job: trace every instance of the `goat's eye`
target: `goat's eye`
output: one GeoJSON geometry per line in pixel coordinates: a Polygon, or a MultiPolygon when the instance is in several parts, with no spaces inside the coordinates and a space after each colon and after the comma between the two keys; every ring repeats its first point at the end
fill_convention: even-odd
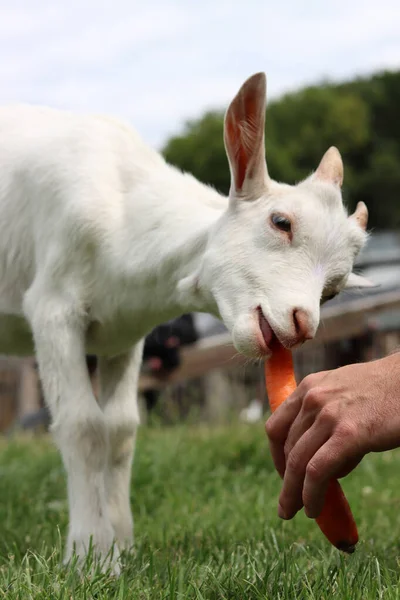
{"type": "Polygon", "coordinates": [[[274,226],[275,226],[279,229],[285,232],[290,232],[291,230],[291,221],[287,218],[282,215],[277,214],[273,214],[271,218],[271,220],[274,226]]]}

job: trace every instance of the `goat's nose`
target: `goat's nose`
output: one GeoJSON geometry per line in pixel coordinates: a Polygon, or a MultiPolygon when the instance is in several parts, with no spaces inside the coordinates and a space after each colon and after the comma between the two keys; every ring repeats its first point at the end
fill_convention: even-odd
{"type": "Polygon", "coordinates": [[[307,340],[313,339],[314,335],[311,318],[308,312],[303,309],[295,308],[293,311],[293,321],[297,339],[297,342],[303,342],[307,340]]]}

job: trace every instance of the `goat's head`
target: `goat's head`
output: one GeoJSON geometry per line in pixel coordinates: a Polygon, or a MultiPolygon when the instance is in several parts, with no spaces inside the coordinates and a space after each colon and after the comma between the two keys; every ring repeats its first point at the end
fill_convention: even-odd
{"type": "Polygon", "coordinates": [[[338,150],[332,147],[325,153],[316,171],[305,180],[294,186],[278,183],[270,179],[265,160],[264,133],[266,94],[266,78],[262,72],[251,77],[245,82],[227,110],[224,127],[224,139],[231,172],[231,188],[227,210],[219,220],[212,234],[196,279],[199,290],[211,295],[210,300],[232,334],[236,349],[249,357],[268,356],[270,343],[274,335],[287,347],[294,347],[315,335],[320,320],[320,304],[346,288],[370,286],[368,281],[352,273],[355,258],[365,242],[368,213],[365,205],[361,202],[353,215],[349,217],[342,203],[341,190],[343,175],[343,164],[338,150]]]}

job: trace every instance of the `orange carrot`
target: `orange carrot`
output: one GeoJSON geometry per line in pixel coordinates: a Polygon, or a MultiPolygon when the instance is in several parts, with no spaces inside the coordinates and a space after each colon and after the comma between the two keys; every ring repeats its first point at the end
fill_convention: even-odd
{"type": "MultiPolygon", "coordinates": [[[[316,521],[321,530],[330,542],[338,549],[348,553],[354,552],[358,539],[357,527],[347,500],[338,481],[331,480],[328,487],[322,511],[316,521]]],[[[276,410],[297,387],[294,371],[291,351],[284,348],[279,342],[274,343],[272,357],[265,363],[265,376],[267,393],[272,413],[276,410]]]]}

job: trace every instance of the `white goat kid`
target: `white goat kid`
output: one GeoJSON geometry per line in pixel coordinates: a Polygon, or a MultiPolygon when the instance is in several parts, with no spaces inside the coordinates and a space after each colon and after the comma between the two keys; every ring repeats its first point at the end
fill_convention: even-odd
{"type": "MultiPolygon", "coordinates": [[[[67,470],[70,519],[66,556],[67,562],[75,549],[82,560],[87,554],[90,538],[98,557],[104,559],[116,540],[116,550],[132,546],[132,521],[129,498],[130,477],[136,430],[139,422],[136,396],[143,338],[155,325],[193,309],[221,317],[231,333],[237,350],[252,358],[267,357],[273,335],[291,348],[314,336],[319,322],[321,301],[347,287],[369,285],[365,280],[351,273],[354,260],[364,243],[368,210],[362,203],[349,218],[340,198],[343,169],[340,153],[333,147],[327,151],[315,173],[295,187],[275,182],[268,175],[264,151],[265,75],[261,72],[248,79],[230,105],[225,118],[224,137],[232,182],[229,199],[167,164],[159,154],[147,147],[129,127],[104,117],[75,115],[46,108],[19,106],[0,108],[0,352],[7,354],[36,354],[46,399],[52,414],[52,430],[67,470]],[[100,355],[101,397],[99,404],[93,395],[85,362],[86,351],[100,355]]],[[[112,567],[118,572],[118,561],[112,567]]]]}

